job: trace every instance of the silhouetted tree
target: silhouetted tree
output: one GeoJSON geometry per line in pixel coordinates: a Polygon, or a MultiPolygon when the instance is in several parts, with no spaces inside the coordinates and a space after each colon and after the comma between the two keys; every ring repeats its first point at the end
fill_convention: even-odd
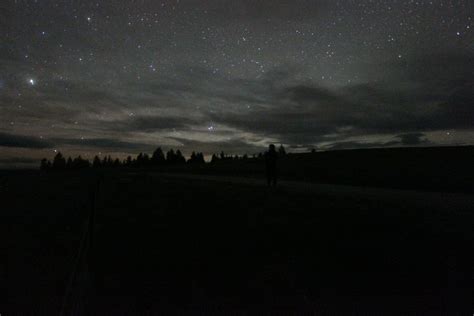
{"type": "Polygon", "coordinates": [[[189,158],[188,163],[195,163],[196,161],[196,153],[194,151],[191,153],[190,160],[189,158]]]}
{"type": "Polygon", "coordinates": [[[137,156],[136,161],[136,166],[138,167],[142,167],[143,165],[143,153],[139,153],[137,156]]]}
{"type": "Polygon", "coordinates": [[[221,151],[220,155],[220,159],[223,160],[226,158],[224,151],[221,151]]]}
{"type": "Polygon", "coordinates": [[[66,165],[66,161],[65,159],[59,151],[54,158],[53,161],[53,166],[52,164],[53,169],[57,170],[61,170],[65,169],[66,165]]]}
{"type": "Polygon", "coordinates": [[[204,157],[203,153],[196,153],[193,151],[190,158],[189,158],[188,162],[190,163],[197,164],[201,164],[205,163],[204,158],[204,157]]]}
{"type": "Polygon", "coordinates": [[[176,163],[182,164],[180,163],[185,163],[186,161],[180,150],[177,150],[176,153],[176,163]]]}
{"type": "Polygon", "coordinates": [[[156,165],[155,166],[164,164],[165,162],[165,157],[161,147],[159,147],[153,152],[151,160],[152,165],[156,165]]]}
{"type": "Polygon", "coordinates": [[[167,152],[166,157],[166,159],[167,163],[172,164],[176,162],[176,155],[173,149],[171,149],[167,152]]]}
{"type": "Polygon", "coordinates": [[[93,165],[92,163],[93,168],[97,168],[101,167],[101,163],[100,158],[96,155],[93,160],[93,165]]]}
{"type": "Polygon", "coordinates": [[[73,169],[73,161],[71,157],[68,157],[67,161],[66,162],[66,169],[73,169]]]}
{"type": "Polygon", "coordinates": [[[143,156],[143,163],[142,161],[143,167],[149,166],[150,164],[150,158],[148,154],[146,153],[144,153],[143,156]]]}
{"type": "Polygon", "coordinates": [[[132,160],[131,156],[128,156],[124,162],[123,165],[127,167],[130,167],[132,164],[132,160]]]}
{"type": "Polygon", "coordinates": [[[202,153],[198,152],[199,153],[195,153],[194,150],[191,155],[189,161],[188,159],[188,163],[196,164],[200,164],[205,163],[204,157],[202,153]]]}
{"type": "Polygon", "coordinates": [[[197,152],[196,158],[196,162],[200,164],[204,164],[205,162],[204,156],[202,152],[198,153],[197,152]]]}
{"type": "Polygon", "coordinates": [[[119,159],[117,157],[114,161],[113,166],[115,168],[117,168],[121,166],[121,163],[119,159]]]}
{"type": "Polygon", "coordinates": [[[113,161],[111,156],[109,155],[107,158],[107,167],[109,167],[109,168],[113,166],[113,161]]]}
{"type": "Polygon", "coordinates": [[[82,158],[79,156],[75,158],[74,159],[74,160],[71,159],[70,161],[68,158],[67,164],[67,168],[72,169],[79,169],[80,167],[82,158]]]}
{"type": "Polygon", "coordinates": [[[90,167],[90,164],[88,160],[84,159],[79,155],[79,156],[74,159],[72,164],[72,168],[75,169],[82,169],[90,167]]]}

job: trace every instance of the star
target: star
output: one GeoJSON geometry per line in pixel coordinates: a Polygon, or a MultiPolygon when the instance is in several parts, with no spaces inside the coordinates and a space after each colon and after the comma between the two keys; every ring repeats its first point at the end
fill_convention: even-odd
{"type": "MultiPolygon", "coordinates": [[[[375,100],[367,91],[373,90],[375,94],[389,94],[379,98],[385,101],[395,129],[403,134],[412,116],[434,131],[443,126],[452,127],[451,136],[455,135],[459,123],[434,105],[406,107],[391,99],[389,91],[399,91],[402,100],[431,100],[430,93],[438,90],[441,99],[447,99],[451,90],[464,92],[465,70],[457,64],[472,62],[472,15],[469,10],[472,0],[456,0],[457,8],[449,1],[326,1],[279,1],[266,0],[237,2],[228,5],[205,0],[198,7],[185,1],[152,1],[145,6],[137,6],[131,1],[122,1],[118,4],[91,0],[52,3],[34,0],[15,12],[15,19],[4,20],[5,49],[0,51],[0,92],[14,102],[3,113],[7,127],[12,120],[19,134],[47,136],[52,122],[58,123],[53,128],[65,138],[102,138],[102,121],[107,121],[107,139],[116,140],[126,136],[132,142],[143,143],[143,138],[156,138],[166,144],[176,142],[168,137],[175,123],[187,138],[194,139],[204,133],[202,142],[214,141],[227,133],[236,139],[265,139],[268,135],[289,138],[296,143],[323,139],[328,131],[347,121],[353,122],[361,133],[379,135],[372,125],[383,128],[383,124],[358,121],[358,111],[351,108],[347,114],[333,106],[354,92],[354,102],[369,107],[377,119],[383,120],[382,108],[367,106],[375,100]],[[157,115],[165,122],[170,116],[170,128],[149,128],[157,115]],[[41,97],[40,103],[56,110],[46,114],[33,97],[41,97]],[[444,84],[424,79],[429,72],[441,78],[444,84]],[[411,73],[403,81],[399,80],[400,67],[411,73]],[[314,116],[314,126],[322,125],[320,129],[308,126],[307,121],[314,116]],[[429,70],[427,65],[435,62],[444,66],[429,70]],[[263,127],[250,123],[264,120],[263,127]],[[454,89],[442,89],[445,84],[454,89]]],[[[85,150],[85,143],[70,150],[85,150]]],[[[340,139],[349,135],[340,133],[340,139]]]]}

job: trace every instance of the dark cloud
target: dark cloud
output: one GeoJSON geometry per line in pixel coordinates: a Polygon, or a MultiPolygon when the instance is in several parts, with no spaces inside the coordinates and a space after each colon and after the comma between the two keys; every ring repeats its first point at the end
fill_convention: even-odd
{"type": "Polygon", "coordinates": [[[137,142],[133,142],[121,141],[116,139],[100,138],[96,138],[90,139],[86,138],[82,139],[72,138],[58,138],[50,140],[58,146],[65,145],[76,146],[88,148],[97,148],[106,150],[123,151],[132,151],[149,150],[155,147],[153,145],[137,142]]]}
{"type": "Polygon", "coordinates": [[[260,146],[251,144],[246,140],[242,138],[235,138],[225,141],[215,141],[211,142],[207,141],[190,140],[185,138],[173,137],[173,139],[182,144],[185,149],[183,152],[189,154],[192,150],[202,152],[206,155],[217,154],[223,151],[227,154],[236,154],[241,155],[245,153],[249,155],[256,154],[265,150],[267,148],[264,146],[260,146]]]}
{"type": "Polygon", "coordinates": [[[452,131],[451,137],[432,137],[431,142],[466,143],[465,135],[474,132],[474,57],[472,38],[472,1],[462,0],[441,6],[420,2],[394,1],[264,0],[220,0],[60,1],[3,1],[0,5],[0,25],[4,31],[0,47],[0,102],[3,149],[15,155],[15,147],[36,149],[63,146],[84,154],[110,150],[133,151],[148,150],[147,143],[156,140],[166,144],[180,143],[183,151],[188,147],[213,152],[223,149],[234,153],[257,150],[256,145],[272,141],[280,142],[296,150],[306,147],[357,147],[425,145],[426,135],[445,135],[444,131],[452,131]],[[48,140],[13,135],[42,135],[48,140]],[[206,133],[209,125],[216,127],[206,133]]]}
{"type": "Polygon", "coordinates": [[[41,94],[41,101],[46,102],[50,101],[57,102],[70,102],[82,104],[86,106],[91,105],[97,106],[104,102],[116,106],[123,105],[122,100],[118,97],[116,92],[114,93],[110,92],[107,88],[98,86],[92,86],[87,83],[85,83],[61,80],[55,80],[46,86],[39,87],[38,89],[41,94]]]}
{"type": "Polygon", "coordinates": [[[406,134],[396,135],[394,140],[383,142],[371,142],[349,141],[345,141],[337,142],[333,144],[329,145],[329,149],[333,150],[344,149],[350,149],[373,148],[393,147],[408,146],[417,146],[430,144],[430,142],[427,138],[425,134],[421,133],[408,133],[406,134]]]}
{"type": "Polygon", "coordinates": [[[49,142],[40,138],[32,136],[18,135],[0,132],[0,147],[26,148],[34,149],[38,149],[51,148],[53,145],[49,142]]]}
{"type": "Polygon", "coordinates": [[[315,86],[298,85],[286,88],[281,95],[284,98],[288,98],[298,104],[310,103],[311,105],[315,105],[327,103],[338,103],[339,99],[339,97],[326,88],[315,86]]]}
{"type": "Polygon", "coordinates": [[[380,148],[398,146],[400,145],[400,142],[396,141],[382,142],[369,142],[347,141],[341,141],[343,142],[338,142],[330,145],[325,149],[332,150],[353,149],[374,148],[380,148]]]}
{"type": "Polygon", "coordinates": [[[400,144],[405,145],[419,145],[429,143],[429,142],[426,138],[425,134],[421,133],[407,133],[409,134],[396,135],[398,136],[396,137],[400,139],[400,144]]]}
{"type": "MultiPolygon", "coordinates": [[[[213,119],[237,128],[275,136],[289,142],[305,142],[310,140],[317,141],[321,136],[333,133],[338,133],[350,126],[351,134],[385,133],[394,134],[406,131],[430,131],[461,128],[474,129],[474,81],[457,65],[464,64],[456,59],[444,59],[437,61],[449,64],[444,67],[460,70],[452,75],[459,79],[448,83],[442,80],[423,81],[424,75],[416,79],[421,81],[390,85],[388,82],[359,84],[331,90],[317,85],[297,85],[280,88],[273,96],[266,96],[268,103],[277,98],[286,102],[271,107],[267,110],[252,111],[240,115],[233,113],[223,114],[219,113],[211,115],[213,119]],[[417,87],[421,85],[423,89],[413,88],[410,84],[417,87]],[[450,60],[455,65],[450,65],[450,60]]],[[[420,62],[417,68],[426,67],[419,59],[414,62],[420,62]]]]}
{"type": "Polygon", "coordinates": [[[12,164],[34,164],[38,165],[39,163],[38,159],[34,158],[22,157],[14,157],[4,158],[0,157],[0,165],[5,164],[7,165],[12,164]]]}
{"type": "Polygon", "coordinates": [[[8,157],[4,158],[0,157],[0,169],[5,168],[9,169],[14,168],[22,168],[20,169],[29,168],[38,168],[40,159],[35,158],[23,157],[8,157]]]}
{"type": "Polygon", "coordinates": [[[115,130],[123,132],[147,132],[149,133],[159,131],[177,129],[186,129],[189,125],[196,124],[198,120],[188,118],[167,116],[131,116],[126,119],[108,122],[103,122],[101,129],[111,130],[115,130]]]}

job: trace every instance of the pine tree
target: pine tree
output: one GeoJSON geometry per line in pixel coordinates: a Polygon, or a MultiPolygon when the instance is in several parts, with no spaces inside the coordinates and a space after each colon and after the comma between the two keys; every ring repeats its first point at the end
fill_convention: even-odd
{"type": "Polygon", "coordinates": [[[101,167],[101,163],[100,158],[96,155],[93,160],[93,168],[97,168],[101,167]]]}
{"type": "Polygon", "coordinates": [[[176,153],[176,162],[179,163],[185,163],[186,161],[180,150],[177,150],[176,153]]]}
{"type": "Polygon", "coordinates": [[[74,165],[73,161],[71,157],[68,157],[67,161],[66,162],[66,169],[74,169],[74,165]]]}
{"type": "Polygon", "coordinates": [[[163,152],[161,148],[162,147],[158,147],[153,153],[151,160],[151,163],[154,165],[162,165],[165,161],[165,157],[163,152]]]}
{"type": "Polygon", "coordinates": [[[65,169],[66,165],[66,161],[62,154],[59,151],[54,158],[53,161],[53,169],[57,170],[61,170],[65,169]]]}
{"type": "Polygon", "coordinates": [[[166,159],[167,163],[172,164],[174,164],[176,161],[176,155],[173,149],[171,149],[167,152],[166,157],[166,159]]]}

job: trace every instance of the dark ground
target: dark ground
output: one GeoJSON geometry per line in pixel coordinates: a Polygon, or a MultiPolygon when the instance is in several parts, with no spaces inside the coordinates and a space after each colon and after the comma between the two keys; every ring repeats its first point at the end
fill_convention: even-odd
{"type": "Polygon", "coordinates": [[[2,202],[0,225],[1,239],[0,285],[5,294],[0,302],[2,315],[32,314],[56,315],[63,311],[65,315],[123,315],[177,313],[282,312],[314,311],[318,314],[398,315],[473,314],[473,276],[474,231],[473,195],[451,194],[404,194],[397,191],[368,191],[364,194],[358,189],[284,183],[276,189],[269,189],[255,181],[248,182],[232,178],[214,181],[201,176],[182,177],[123,172],[98,174],[73,172],[56,174],[18,173],[3,174],[0,180],[0,195],[2,202]],[[76,260],[92,208],[95,212],[92,239],[84,242],[80,258],[76,260]]]}

